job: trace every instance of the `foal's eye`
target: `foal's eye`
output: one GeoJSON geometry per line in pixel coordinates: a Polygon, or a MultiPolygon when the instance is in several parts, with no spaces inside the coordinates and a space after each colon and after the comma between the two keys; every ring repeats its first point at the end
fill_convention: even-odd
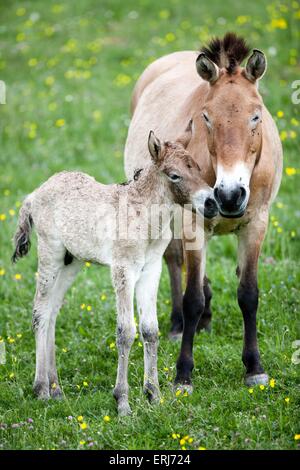
{"type": "Polygon", "coordinates": [[[173,182],[173,183],[177,183],[178,182],[182,179],[181,176],[178,175],[174,173],[167,175],[169,180],[173,182]]]}
{"type": "Polygon", "coordinates": [[[208,127],[211,127],[211,123],[209,118],[206,112],[203,112],[202,114],[202,118],[203,117],[205,122],[208,127]]]}

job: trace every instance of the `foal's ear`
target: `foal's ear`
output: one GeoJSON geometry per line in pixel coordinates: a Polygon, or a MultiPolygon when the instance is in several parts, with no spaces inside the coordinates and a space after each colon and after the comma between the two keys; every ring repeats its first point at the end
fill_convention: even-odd
{"type": "Polygon", "coordinates": [[[160,140],[156,137],[153,131],[151,130],[149,134],[148,141],[148,148],[152,159],[154,163],[156,163],[160,160],[162,152],[161,144],[160,140]]]}
{"type": "Polygon", "coordinates": [[[257,49],[254,49],[252,54],[248,60],[245,69],[245,75],[247,79],[254,83],[255,82],[262,77],[265,72],[267,67],[267,63],[265,54],[261,51],[257,49]]]}
{"type": "Polygon", "coordinates": [[[190,142],[193,132],[193,120],[192,118],[189,122],[187,127],[184,132],[176,141],[178,143],[179,143],[186,149],[190,142]]]}
{"type": "Polygon", "coordinates": [[[198,73],[201,77],[202,78],[207,81],[211,84],[215,83],[219,77],[219,69],[217,65],[206,56],[204,52],[201,52],[197,58],[196,61],[196,68],[198,73]]]}

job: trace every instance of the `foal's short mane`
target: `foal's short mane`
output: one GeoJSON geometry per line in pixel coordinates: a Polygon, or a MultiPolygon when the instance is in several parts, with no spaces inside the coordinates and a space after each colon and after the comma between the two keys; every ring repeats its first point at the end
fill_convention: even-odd
{"type": "Polygon", "coordinates": [[[202,48],[201,52],[205,53],[206,56],[221,68],[225,68],[229,74],[233,74],[236,68],[248,55],[250,51],[250,48],[246,42],[243,37],[239,37],[234,33],[228,31],[222,39],[218,38],[213,38],[207,46],[202,48]]]}

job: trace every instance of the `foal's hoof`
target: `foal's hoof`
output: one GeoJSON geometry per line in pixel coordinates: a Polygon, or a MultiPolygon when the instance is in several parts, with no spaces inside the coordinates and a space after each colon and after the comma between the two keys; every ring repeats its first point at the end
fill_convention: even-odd
{"type": "Polygon", "coordinates": [[[170,331],[169,335],[168,336],[170,340],[174,342],[178,342],[181,341],[182,337],[182,332],[176,331],[170,331]]]}
{"type": "Polygon", "coordinates": [[[52,387],[54,386],[52,385],[50,389],[50,394],[52,399],[59,400],[63,399],[63,395],[61,390],[59,386],[52,387]]]}
{"type": "Polygon", "coordinates": [[[50,397],[48,384],[40,382],[36,382],[33,387],[33,391],[37,398],[37,399],[42,400],[48,400],[50,397]]]}
{"type": "Polygon", "coordinates": [[[246,375],[245,380],[245,384],[248,388],[249,387],[257,385],[268,385],[269,379],[268,375],[265,373],[260,373],[262,374],[246,375]]]}
{"type": "Polygon", "coordinates": [[[143,389],[144,393],[151,404],[159,403],[160,399],[160,395],[159,386],[151,383],[146,383],[143,389]]]}
{"type": "Polygon", "coordinates": [[[175,383],[174,386],[174,391],[176,396],[189,395],[191,395],[193,392],[193,385],[191,384],[185,384],[175,383]]]}
{"type": "Polygon", "coordinates": [[[128,402],[118,403],[118,416],[121,417],[130,416],[132,413],[131,409],[128,402]]]}

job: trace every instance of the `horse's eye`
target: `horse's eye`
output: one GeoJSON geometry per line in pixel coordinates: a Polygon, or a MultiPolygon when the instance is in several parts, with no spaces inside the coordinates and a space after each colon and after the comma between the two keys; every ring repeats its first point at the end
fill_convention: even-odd
{"type": "Polygon", "coordinates": [[[179,182],[182,178],[182,177],[174,173],[167,175],[170,181],[173,181],[171,182],[175,183],[179,182]]]}
{"type": "Polygon", "coordinates": [[[252,116],[251,120],[251,124],[255,125],[260,121],[261,117],[262,116],[258,113],[256,114],[253,116],[252,116]]]}

